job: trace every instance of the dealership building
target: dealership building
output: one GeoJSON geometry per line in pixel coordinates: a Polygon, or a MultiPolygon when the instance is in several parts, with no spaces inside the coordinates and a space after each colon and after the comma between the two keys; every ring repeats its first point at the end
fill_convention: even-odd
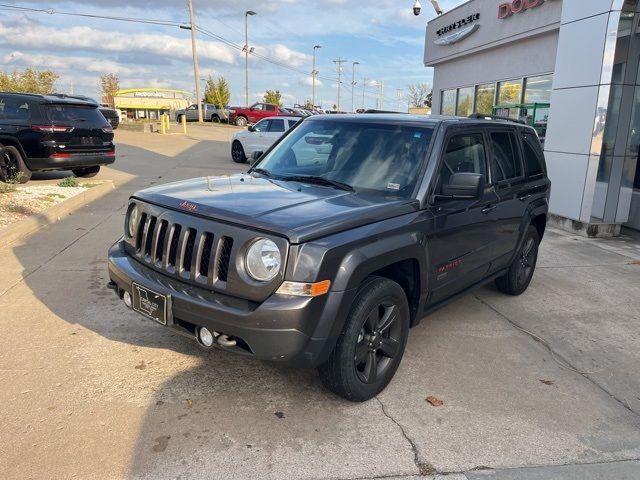
{"type": "Polygon", "coordinates": [[[169,113],[173,118],[173,113],[178,110],[187,108],[192,102],[192,96],[189,92],[178,90],[159,88],[140,88],[121,90],[114,94],[114,107],[122,112],[124,118],[158,120],[162,114],[169,113]]]}
{"type": "Polygon", "coordinates": [[[517,118],[533,125],[543,139],[549,175],[552,182],[550,206],[553,225],[593,235],[617,234],[622,226],[640,230],[640,12],[639,0],[472,0],[428,22],[426,34],[424,64],[434,68],[433,95],[433,114],[467,116],[475,112],[517,118]]]}

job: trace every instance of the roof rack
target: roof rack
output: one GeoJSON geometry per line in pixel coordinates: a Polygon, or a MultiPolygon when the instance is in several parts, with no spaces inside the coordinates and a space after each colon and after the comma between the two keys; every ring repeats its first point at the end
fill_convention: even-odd
{"type": "Polygon", "coordinates": [[[514,119],[509,117],[505,117],[487,114],[475,113],[469,115],[468,119],[479,119],[492,120],[505,121],[517,123],[527,125],[525,121],[518,119],[514,119]]]}

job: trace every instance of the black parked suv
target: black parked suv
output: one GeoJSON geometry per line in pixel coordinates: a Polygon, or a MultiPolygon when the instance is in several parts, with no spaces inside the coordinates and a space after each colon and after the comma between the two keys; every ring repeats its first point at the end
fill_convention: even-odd
{"type": "Polygon", "coordinates": [[[391,380],[402,358],[410,327],[416,326],[426,314],[493,280],[501,291],[515,296],[526,291],[535,269],[539,244],[545,232],[550,185],[539,140],[532,127],[508,121],[371,114],[309,117],[288,132],[255,163],[248,173],[214,180],[202,178],[149,188],[132,195],[125,220],[125,235],[109,251],[110,286],[128,307],[199,342],[261,359],[317,367],[325,387],[350,400],[362,401],[377,395],[391,380]]]}
{"type": "Polygon", "coordinates": [[[6,181],[15,180],[23,183],[29,180],[33,171],[64,170],[72,170],[75,175],[81,177],[91,177],[97,174],[101,165],[112,164],[115,160],[115,148],[113,142],[113,129],[99,110],[99,106],[91,99],[61,95],[45,95],[6,93],[0,92],[0,180],[6,181]]]}

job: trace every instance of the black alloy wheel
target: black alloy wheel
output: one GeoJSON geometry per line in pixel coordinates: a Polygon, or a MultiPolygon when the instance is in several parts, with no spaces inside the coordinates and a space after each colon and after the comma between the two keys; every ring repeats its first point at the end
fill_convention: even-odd
{"type": "Polygon", "coordinates": [[[386,387],[393,377],[402,359],[408,335],[410,316],[407,298],[403,289],[398,283],[386,278],[371,276],[364,281],[357,292],[342,331],[331,354],[326,362],[317,368],[324,386],[338,395],[352,401],[365,401],[374,397],[386,387]]]}
{"type": "Polygon", "coordinates": [[[384,375],[386,370],[390,368],[392,361],[400,352],[401,344],[402,327],[399,320],[399,306],[389,301],[376,305],[370,312],[366,319],[358,337],[354,359],[354,363],[357,374],[361,381],[366,384],[374,384],[379,377],[384,375]]]}
{"type": "Polygon", "coordinates": [[[508,271],[504,276],[497,279],[495,283],[497,288],[502,292],[507,294],[516,296],[521,294],[526,291],[533,277],[537,261],[539,245],[539,235],[537,229],[531,224],[527,230],[516,255],[508,271]]]}
{"type": "Polygon", "coordinates": [[[237,140],[233,142],[232,146],[232,150],[231,152],[233,161],[236,163],[245,163],[247,158],[246,157],[242,144],[238,141],[237,140]]]}
{"type": "Polygon", "coordinates": [[[18,149],[12,146],[4,146],[0,145],[0,180],[9,183],[17,183],[22,184],[27,182],[31,177],[32,173],[26,166],[18,149]]]}

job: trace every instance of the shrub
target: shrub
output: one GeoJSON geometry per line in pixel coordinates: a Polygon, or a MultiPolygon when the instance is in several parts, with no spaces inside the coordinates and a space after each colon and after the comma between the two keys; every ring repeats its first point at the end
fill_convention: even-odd
{"type": "Polygon", "coordinates": [[[15,182],[7,182],[9,183],[0,182],[0,194],[5,194],[15,192],[17,187],[15,182]]]}
{"type": "Polygon", "coordinates": [[[79,187],[79,184],[76,178],[77,177],[70,176],[66,177],[58,183],[58,186],[63,187],[79,187]]]}

